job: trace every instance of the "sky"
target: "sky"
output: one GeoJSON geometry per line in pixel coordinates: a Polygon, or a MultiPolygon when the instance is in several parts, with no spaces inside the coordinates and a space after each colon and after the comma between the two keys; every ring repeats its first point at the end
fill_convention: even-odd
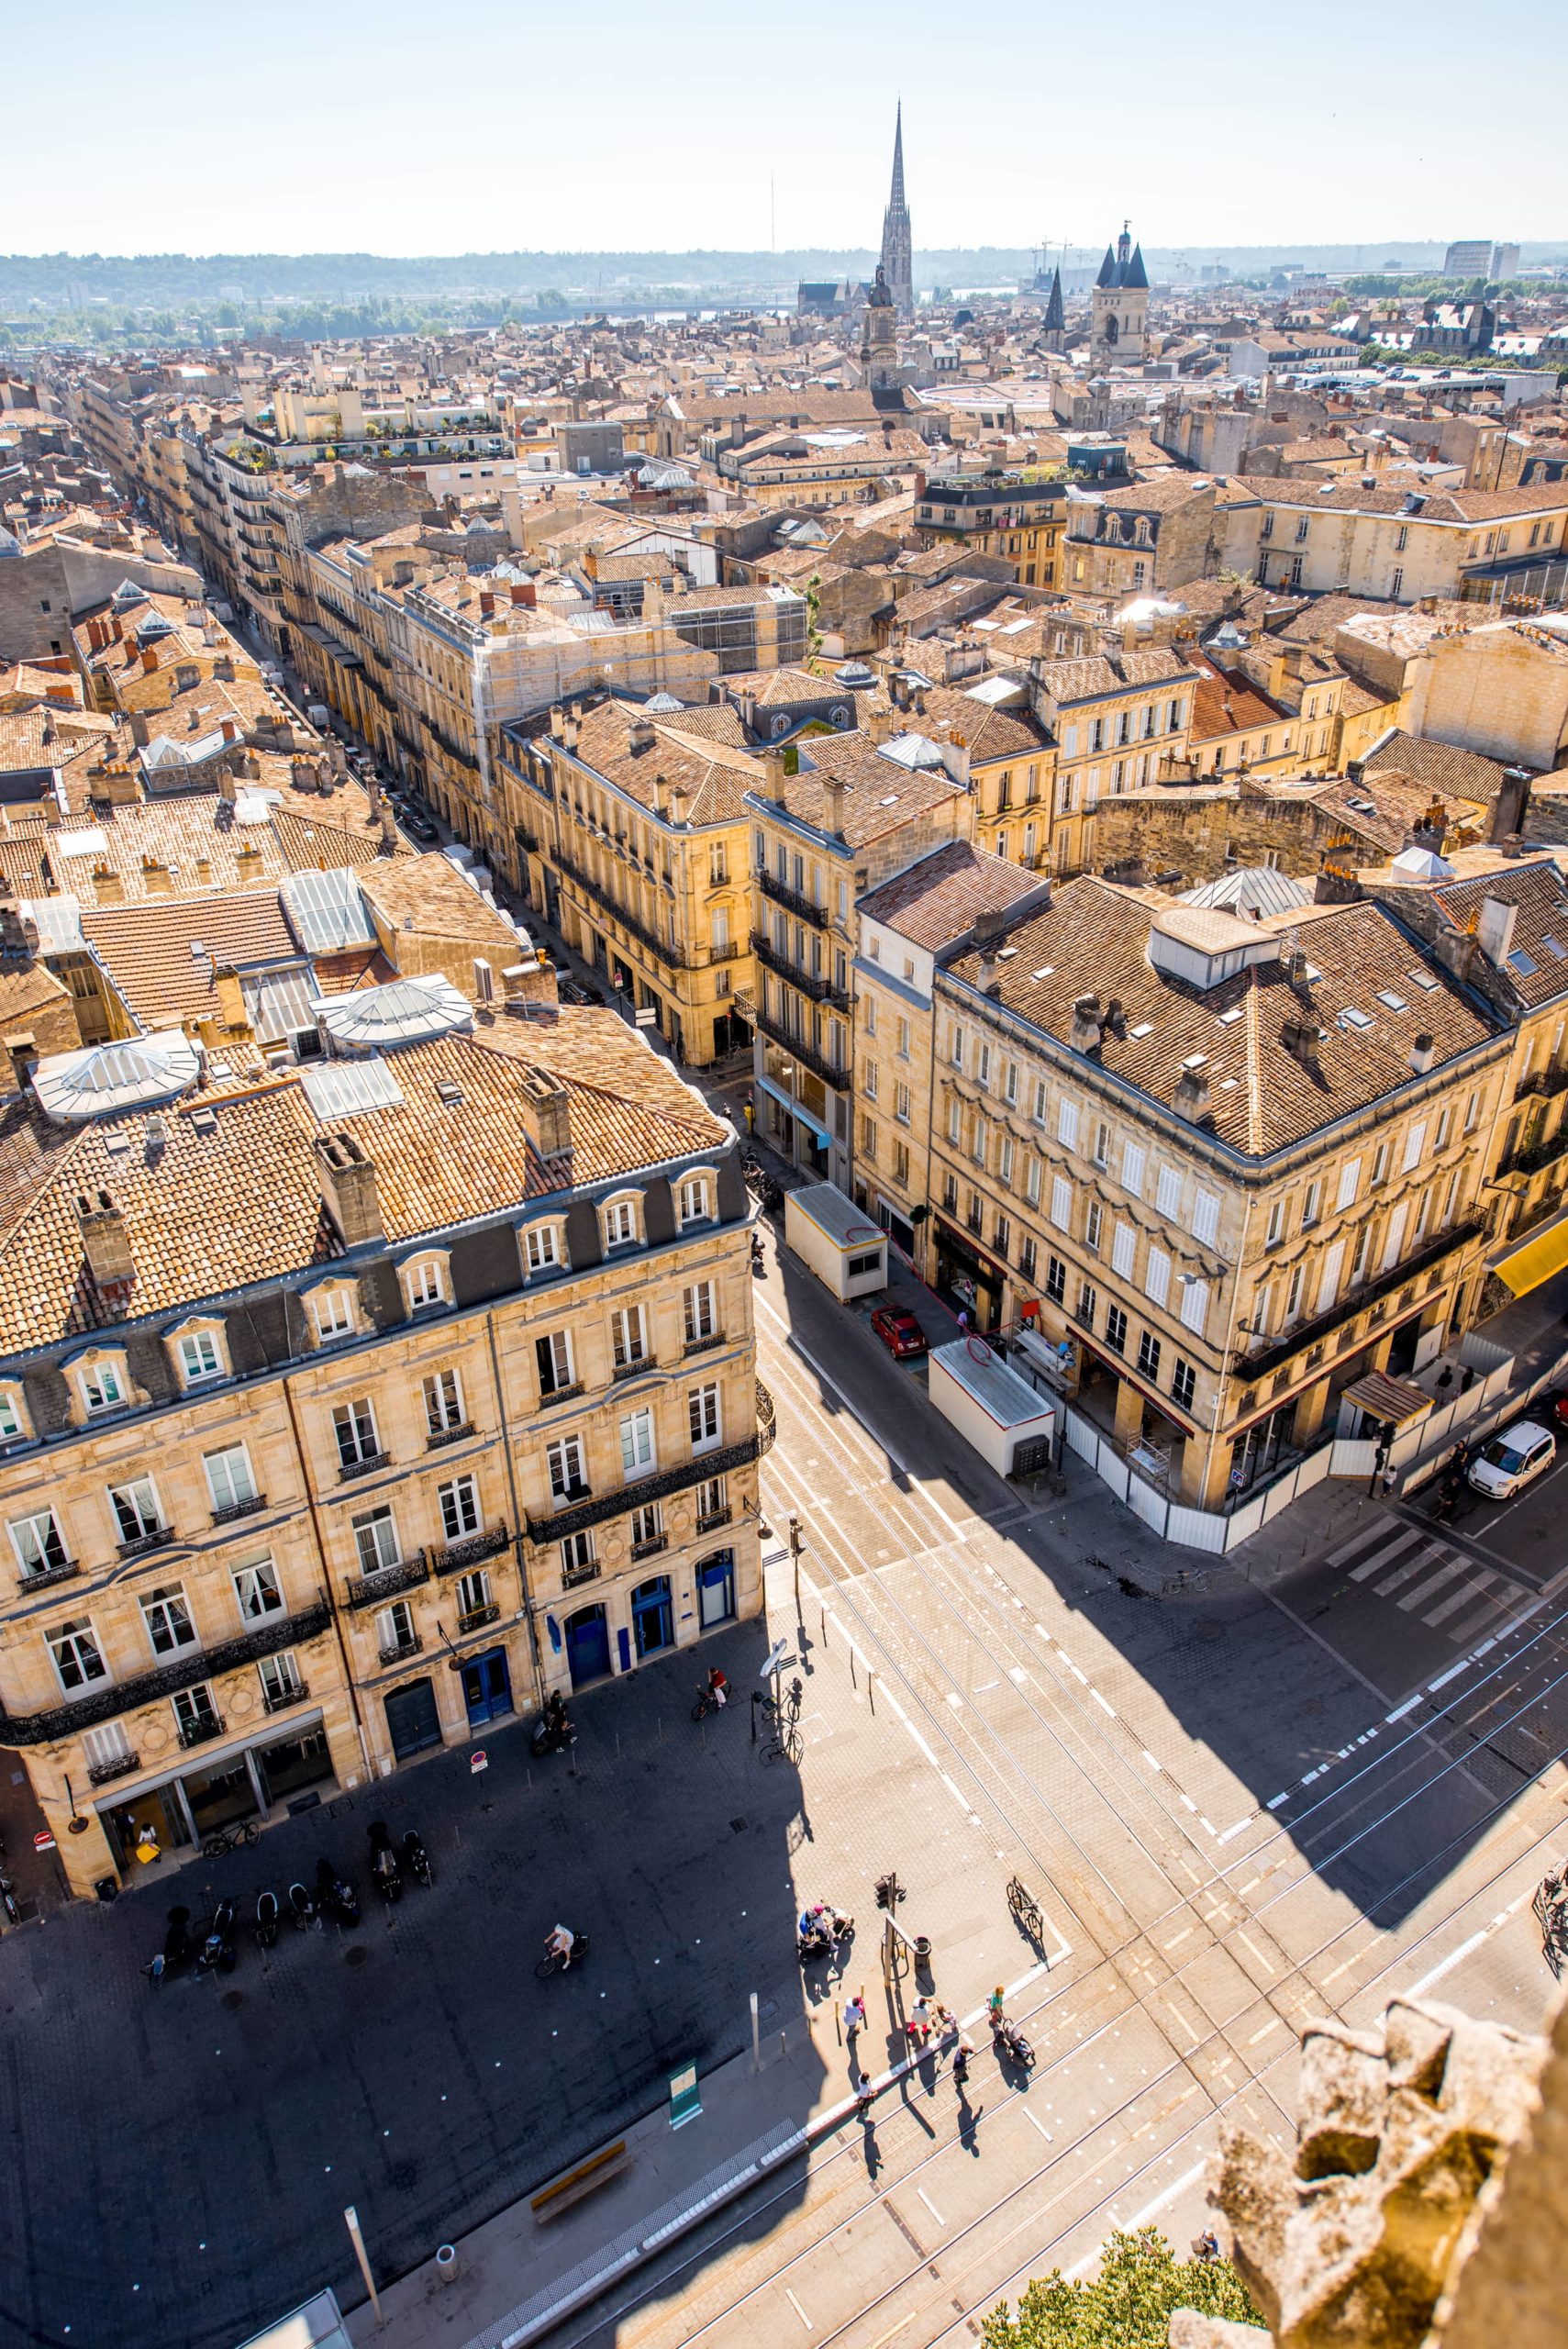
{"type": "Polygon", "coordinates": [[[0,152],[0,249],[22,251],[372,251],[383,254],[872,245],[880,238],[896,95],[904,96],[906,182],[917,247],[1104,243],[1126,216],[1151,246],[1367,240],[1449,237],[1549,238],[1568,235],[1552,108],[1568,75],[1568,7],[1535,13],[1528,35],[1529,80],[1548,113],[1531,132],[1517,45],[1496,48],[1470,0],[1365,0],[1174,8],[1162,0],[1120,0],[1110,14],[998,0],[972,16],[945,0],[802,0],[767,9],[725,0],[600,1],[582,12],[537,1],[276,0],[249,11],[171,0],[142,11],[78,0],[62,65],[60,20],[40,7],[14,13],[4,52],[6,84],[39,103],[6,105],[0,152]]]}

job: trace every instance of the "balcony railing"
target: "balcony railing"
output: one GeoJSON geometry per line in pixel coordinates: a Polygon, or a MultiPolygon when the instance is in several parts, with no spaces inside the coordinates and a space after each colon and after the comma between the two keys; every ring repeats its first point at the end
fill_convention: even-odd
{"type": "Polygon", "coordinates": [[[771,900],[814,927],[824,930],[828,927],[829,916],[827,907],[793,890],[769,872],[760,871],[756,876],[762,894],[771,900]]]}
{"type": "Polygon", "coordinates": [[[460,1635],[472,1632],[497,1620],[500,1614],[499,1604],[491,1602],[459,1615],[458,1625],[460,1635]]]}
{"type": "Polygon", "coordinates": [[[562,1580],[563,1588],[576,1587],[598,1579],[601,1571],[600,1563],[596,1560],[591,1560],[562,1571],[562,1580]]]}
{"type": "Polygon", "coordinates": [[[767,1012],[758,1005],[754,1023],[760,1030],[791,1058],[820,1079],[826,1085],[839,1090],[848,1085],[851,1074],[850,1067],[830,1063],[799,1038],[790,1034],[776,1016],[767,1012]]]}
{"type": "Polygon", "coordinates": [[[73,1577],[82,1572],[81,1561],[77,1559],[67,1559],[56,1564],[35,1571],[24,1571],[19,1577],[19,1587],[25,1591],[47,1588],[73,1577]]]}
{"type": "Polygon", "coordinates": [[[223,1734],[226,1725],[221,1715],[213,1713],[182,1720],[178,1724],[179,1742],[183,1748],[188,1749],[205,1743],[223,1734]]]}
{"type": "Polygon", "coordinates": [[[764,1442],[762,1428],[742,1441],[723,1450],[710,1452],[664,1471],[630,1482],[613,1491],[560,1509],[550,1516],[528,1518],[528,1537],[536,1544],[562,1540],[753,1461],[772,1442],[771,1427],[764,1442]]]}
{"type": "Polygon", "coordinates": [[[434,1572],[439,1577],[464,1571],[506,1551],[510,1542],[509,1529],[503,1522],[486,1531],[480,1531],[428,1553],[434,1572]]]}
{"type": "Polygon", "coordinates": [[[412,1632],[398,1641],[378,1647],[379,1663],[383,1668],[388,1668],[420,1653],[423,1646],[422,1636],[417,1632],[412,1632]]]}
{"type": "Polygon", "coordinates": [[[1568,1064],[1531,1073],[1519,1080],[1513,1097],[1518,1101],[1529,1097],[1552,1097],[1568,1089],[1568,1064]]]}
{"type": "Polygon", "coordinates": [[[709,1335],[685,1340],[683,1350],[684,1358],[688,1358],[721,1348],[728,1342],[724,1332],[714,1332],[709,1335]]]}
{"type": "Polygon", "coordinates": [[[172,1542],[175,1538],[172,1528],[167,1525],[159,1525],[117,1544],[119,1557],[129,1560],[141,1557],[172,1542]]]}
{"type": "Polygon", "coordinates": [[[1263,1377],[1289,1362],[1305,1348],[1350,1324],[1378,1301],[1397,1290],[1413,1276],[1485,1233],[1485,1221],[1476,1217],[1437,1238],[1377,1277],[1343,1296],[1330,1310],[1300,1323],[1255,1353],[1235,1358],[1237,1374],[1249,1380],[1263,1377]]]}
{"type": "Polygon", "coordinates": [[[540,1395],[540,1409],[551,1408],[563,1402],[579,1398],[584,1391],[582,1380],[575,1380],[570,1384],[558,1386],[540,1395]]]}
{"type": "Polygon", "coordinates": [[[101,1786],[133,1773],[140,1767],[139,1754],[134,1751],[128,1752],[100,1763],[88,1763],[87,1776],[90,1785],[101,1786]]]}
{"type": "Polygon", "coordinates": [[[308,1685],[301,1679],[291,1686],[263,1695],[263,1710],[270,1715],[280,1712],[306,1699],[309,1694],[308,1685]]]}
{"type": "Polygon", "coordinates": [[[631,1545],[630,1556],[635,1563],[662,1553],[668,1547],[668,1537],[662,1532],[631,1545]]]}
{"type": "Polygon", "coordinates": [[[634,1359],[616,1363],[612,1369],[612,1383],[620,1383],[657,1370],[659,1366],[656,1361],[647,1356],[640,1356],[634,1359]]]}
{"type": "Polygon", "coordinates": [[[1554,1133],[1527,1143],[1503,1159],[1498,1170],[1500,1174],[1514,1172],[1531,1174],[1552,1163],[1568,1152],[1568,1119],[1554,1133]]]}
{"type": "Polygon", "coordinates": [[[733,1514],[731,1508],[727,1505],[717,1509],[698,1517],[696,1520],[696,1531],[700,1533],[707,1533],[731,1522],[733,1514]]]}
{"type": "Polygon", "coordinates": [[[345,1586],[348,1608],[357,1611],[378,1604],[428,1579],[430,1571],[426,1553],[422,1549],[411,1557],[350,1578],[345,1586]]]}
{"type": "Polygon", "coordinates": [[[806,972],[776,949],[762,930],[752,930],[751,942],[757,958],[764,966],[814,1002],[826,1003],[843,1012],[850,1011],[851,1000],[849,989],[837,986],[826,975],[806,972]]]}
{"type": "Polygon", "coordinates": [[[473,1435],[475,1430],[473,1421],[466,1419],[450,1427],[430,1431],[428,1435],[428,1450],[437,1450],[448,1446],[473,1435]]]}
{"type": "Polygon", "coordinates": [[[265,1625],[216,1647],[196,1650],[183,1660],[97,1689],[90,1695],[27,1717],[0,1715],[0,1747],[18,1747],[60,1741],[150,1703],[252,1664],[270,1654],[306,1643],[330,1629],[331,1610],[323,1594],[315,1607],[276,1619],[265,1625]]]}
{"type": "Polygon", "coordinates": [[[214,1526],[222,1526],[264,1510],[267,1505],[266,1496],[259,1492],[213,1509],[211,1513],[211,1520],[214,1526]]]}
{"type": "Polygon", "coordinates": [[[387,1465],[391,1455],[384,1449],[373,1453],[340,1463],[339,1469],[339,1482],[349,1482],[366,1476],[387,1465]]]}

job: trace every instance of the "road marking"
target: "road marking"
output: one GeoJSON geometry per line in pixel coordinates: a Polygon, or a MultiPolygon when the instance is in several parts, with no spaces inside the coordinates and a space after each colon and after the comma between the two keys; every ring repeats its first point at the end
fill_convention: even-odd
{"type": "Polygon", "coordinates": [[[1248,2043],[1250,2046],[1256,2045],[1274,2029],[1284,2027],[1278,2016],[1272,2016],[1261,2030],[1251,2036],[1248,2043]]]}
{"type": "Polygon", "coordinates": [[[1142,1757],[1150,1767],[1157,1773],[1161,1772],[1162,1766],[1157,1758],[1147,1749],[1142,1749],[1142,1757]]]}
{"type": "Polygon", "coordinates": [[[945,2227],[946,2222],[923,2188],[917,2186],[916,2189],[918,2196],[935,2221],[939,2227],[945,2227]]]}
{"type": "Polygon", "coordinates": [[[1237,1938],[1251,1954],[1262,1967],[1270,1975],[1278,1970],[1245,1932],[1238,1931],[1237,1938]]]}
{"type": "Polygon", "coordinates": [[[812,2321],[806,2314],[793,2291],[785,2286],[785,2295],[804,2326],[808,2332],[815,2329],[812,2321]]]}
{"type": "Polygon", "coordinates": [[[1051,2133],[1028,2107],[1024,2105],[1022,2109],[1025,2117],[1037,2130],[1048,2143],[1054,2142],[1051,2133]]]}
{"type": "Polygon", "coordinates": [[[1090,1687],[1090,1694],[1094,1700],[1100,1705],[1104,1711],[1113,1720],[1118,1718],[1115,1709],[1108,1702],[1098,1690],[1090,1687]]]}

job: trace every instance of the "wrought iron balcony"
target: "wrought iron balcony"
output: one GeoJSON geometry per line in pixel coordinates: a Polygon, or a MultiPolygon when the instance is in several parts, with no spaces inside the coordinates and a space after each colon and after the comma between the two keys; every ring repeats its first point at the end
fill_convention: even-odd
{"type": "Polygon", "coordinates": [[[350,1482],[372,1474],[389,1464],[390,1455],[384,1449],[373,1453],[340,1463],[339,1469],[339,1482],[350,1482]]]}
{"type": "Polygon", "coordinates": [[[653,1359],[646,1355],[628,1360],[617,1362],[612,1368],[612,1383],[620,1383],[658,1370],[660,1364],[653,1359]]]}
{"type": "Polygon", "coordinates": [[[633,1561],[640,1561],[663,1552],[668,1547],[668,1537],[662,1531],[639,1542],[632,1543],[629,1555],[633,1561]]]}
{"type": "Polygon", "coordinates": [[[474,1427],[473,1420],[465,1419],[456,1425],[429,1432],[427,1441],[428,1450],[437,1450],[450,1445],[473,1434],[474,1427]]]}
{"type": "Polygon", "coordinates": [[[829,916],[827,907],[793,890],[769,872],[760,871],[756,876],[761,890],[769,899],[814,927],[825,930],[828,927],[829,916]]]}
{"type": "Polygon", "coordinates": [[[472,1632],[497,1620],[501,1612],[498,1603],[488,1603],[460,1615],[458,1621],[459,1635],[472,1632]]]}
{"type": "Polygon", "coordinates": [[[700,1533],[706,1533],[728,1524],[732,1521],[733,1511],[728,1504],[718,1509],[698,1517],[696,1520],[696,1531],[700,1533]]]}
{"type": "Polygon", "coordinates": [[[161,1698],[210,1681],[284,1650],[306,1644],[330,1628],[332,1612],[323,1594],[314,1607],[291,1615],[279,1616],[263,1626],[217,1646],[195,1650],[180,1661],[95,1690],[92,1694],[31,1716],[0,1716],[0,1747],[17,1747],[60,1741],[161,1698]]]}
{"type": "Polygon", "coordinates": [[[380,1604],[391,1598],[428,1579],[430,1570],[426,1553],[421,1549],[411,1557],[348,1579],[346,1586],[347,1604],[351,1610],[359,1610],[380,1604]]]}
{"type": "Polygon", "coordinates": [[[562,1572],[562,1580],[563,1588],[577,1587],[598,1579],[601,1571],[600,1563],[596,1560],[590,1560],[562,1572]]]}
{"type": "Polygon", "coordinates": [[[779,952],[762,930],[752,930],[751,943],[758,960],[767,968],[814,1002],[826,1002],[840,1011],[849,1012],[851,1001],[848,989],[838,987],[825,975],[806,971],[779,952]]]}
{"type": "Polygon", "coordinates": [[[851,1078],[850,1067],[830,1063],[800,1038],[790,1034],[776,1016],[764,1010],[760,1003],[756,1008],[754,1025],[792,1060],[816,1075],[826,1085],[836,1089],[847,1088],[851,1078]]]}
{"type": "Polygon", "coordinates": [[[551,1408],[562,1403],[581,1397],[584,1391],[582,1380],[575,1380],[570,1384],[558,1386],[549,1392],[540,1392],[540,1409],[551,1408]]]}
{"type": "Polygon", "coordinates": [[[120,1557],[128,1560],[141,1557],[172,1542],[175,1537],[172,1528],[167,1525],[159,1525],[117,1544],[117,1553],[120,1557]]]}
{"type": "Polygon", "coordinates": [[[1552,1097],[1568,1089],[1568,1064],[1531,1073],[1521,1078],[1516,1087],[1514,1100],[1518,1101],[1529,1097],[1552,1097]]]}
{"type": "Polygon", "coordinates": [[[212,1510],[211,1520],[214,1526],[222,1526],[264,1510],[267,1505],[266,1496],[259,1492],[212,1510]]]}
{"type": "Polygon", "coordinates": [[[609,1493],[561,1508],[553,1515],[528,1518],[528,1538],[538,1544],[563,1539],[751,1463],[772,1443],[772,1399],[768,1400],[769,1426],[725,1449],[706,1453],[673,1467],[630,1482],[609,1493]]]}
{"type": "Polygon", "coordinates": [[[82,1572],[81,1560],[66,1559],[53,1565],[34,1571],[24,1571],[19,1577],[20,1589],[26,1591],[47,1588],[73,1577],[82,1572]]]}
{"type": "Polygon", "coordinates": [[[283,1711],[306,1699],[309,1694],[308,1685],[301,1679],[294,1685],[264,1695],[263,1709],[269,1715],[283,1711]]]}
{"type": "Polygon", "coordinates": [[[225,1724],[222,1715],[215,1713],[179,1721],[178,1730],[179,1742],[183,1748],[189,1749],[211,1741],[224,1733],[225,1724]]]}
{"type": "Polygon", "coordinates": [[[1306,1347],[1348,1327],[1377,1301],[1396,1291],[1414,1276],[1485,1233],[1486,1225],[1481,1218],[1474,1218],[1443,1233],[1377,1277],[1345,1294],[1330,1310],[1300,1323],[1254,1352],[1232,1358],[1236,1374],[1247,1379],[1261,1378],[1288,1363],[1306,1347]]]}
{"type": "Polygon", "coordinates": [[[390,1644],[381,1646],[378,1651],[380,1665],[384,1668],[388,1668],[420,1653],[423,1646],[422,1636],[417,1632],[412,1632],[406,1637],[390,1644]]]}
{"type": "Polygon", "coordinates": [[[439,1577],[465,1571],[487,1559],[502,1553],[507,1549],[511,1539],[507,1526],[502,1522],[487,1531],[478,1532],[428,1553],[434,1572],[439,1577]]]}
{"type": "Polygon", "coordinates": [[[688,1358],[721,1348],[728,1342],[724,1332],[715,1332],[708,1335],[686,1340],[683,1350],[684,1357],[688,1358]]]}
{"type": "Polygon", "coordinates": [[[140,1767],[139,1754],[133,1750],[100,1763],[88,1763],[87,1776],[90,1785],[101,1786],[133,1773],[140,1767]]]}

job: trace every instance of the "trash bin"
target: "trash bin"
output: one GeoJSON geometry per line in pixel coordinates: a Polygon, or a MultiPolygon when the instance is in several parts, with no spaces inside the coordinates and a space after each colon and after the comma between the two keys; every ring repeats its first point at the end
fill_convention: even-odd
{"type": "Polygon", "coordinates": [[[450,2283],[458,2273],[459,2256],[456,2246],[449,2243],[439,2246],[436,2254],[436,2264],[439,2279],[444,2283],[450,2283]]]}

